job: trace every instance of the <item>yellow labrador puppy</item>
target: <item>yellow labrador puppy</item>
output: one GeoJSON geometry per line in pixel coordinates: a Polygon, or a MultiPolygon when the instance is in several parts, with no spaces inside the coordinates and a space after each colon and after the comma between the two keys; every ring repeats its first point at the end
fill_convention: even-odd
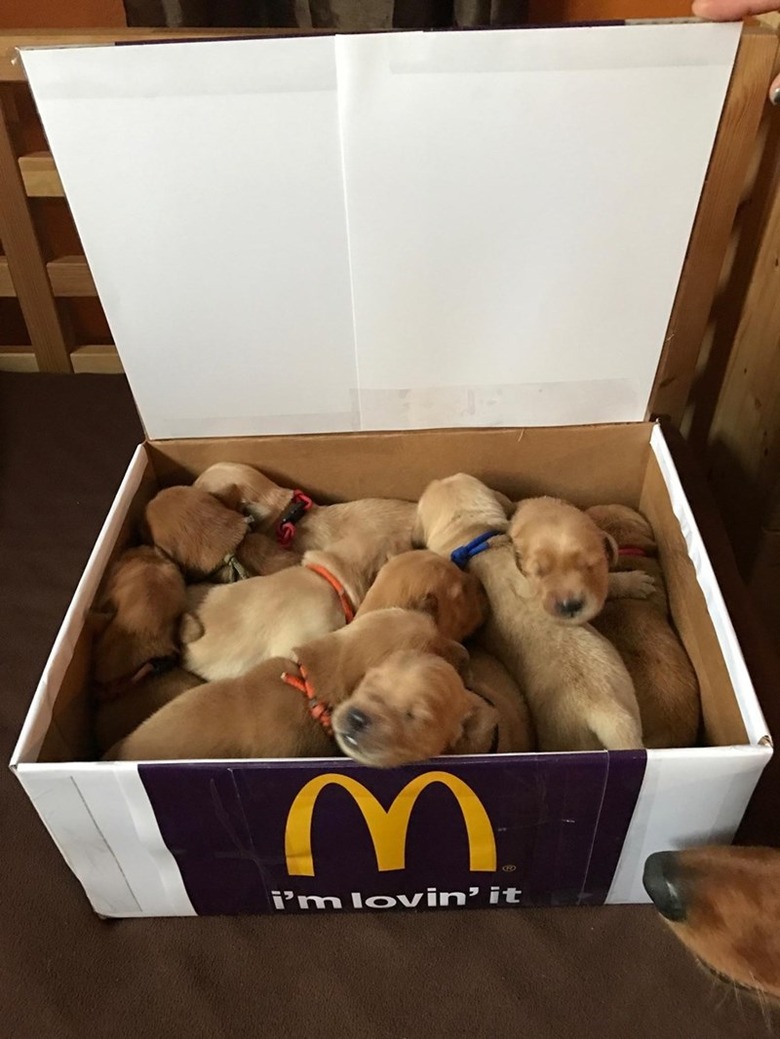
{"type": "Polygon", "coordinates": [[[396,555],[383,565],[357,612],[357,617],[370,611],[394,606],[409,609],[419,609],[433,616],[440,631],[445,637],[460,641],[473,633],[486,620],[488,605],[484,590],[475,576],[460,569],[448,559],[428,550],[414,550],[396,555]]]}
{"type": "Polygon", "coordinates": [[[388,554],[385,547],[354,537],[333,546],[332,550],[306,553],[301,566],[227,585],[195,585],[188,588],[189,610],[181,625],[182,661],[186,669],[209,681],[238,677],[268,658],[289,656],[293,647],[313,640],[350,622],[388,554]]]}
{"type": "Polygon", "coordinates": [[[456,668],[466,666],[468,655],[461,645],[441,637],[431,616],[415,611],[391,609],[372,612],[344,628],[295,649],[290,655],[267,660],[238,678],[209,682],[184,694],[160,710],[105,755],[107,760],[206,758],[321,757],[336,752],[330,715],[342,704],[347,702],[368,672],[400,649],[439,656],[456,668]]]}
{"type": "Polygon", "coordinates": [[[416,513],[416,504],[395,499],[374,498],[321,506],[301,491],[280,486],[251,466],[239,463],[221,462],[211,466],[196,480],[195,486],[207,491],[233,507],[237,505],[255,520],[257,530],[276,538],[281,545],[292,546],[299,552],[326,549],[345,538],[355,536],[378,542],[386,547],[389,556],[412,548],[411,535],[416,513]]]}
{"type": "Polygon", "coordinates": [[[500,714],[485,698],[468,690],[454,667],[445,660],[428,652],[404,649],[391,654],[380,664],[369,670],[352,695],[335,709],[332,722],[336,741],[345,754],[364,764],[376,767],[391,767],[445,754],[482,754],[495,749],[500,714]]]}
{"type": "Polygon", "coordinates": [[[518,565],[543,609],[561,623],[582,624],[592,619],[601,611],[607,598],[637,597],[645,598],[652,592],[653,580],[644,572],[610,573],[610,567],[618,561],[618,545],[610,534],[599,527],[587,513],[570,503],[551,497],[538,497],[519,502],[513,515],[509,529],[518,565]]]}
{"type": "Polygon", "coordinates": [[[625,599],[607,602],[603,610],[593,621],[594,626],[618,649],[633,679],[641,715],[645,746],[653,748],[694,746],[697,739],[701,711],[698,681],[690,659],[670,623],[667,596],[656,543],[651,526],[641,514],[623,505],[604,505],[588,509],[589,516],[618,543],[618,566],[628,572],[648,573],[654,580],[656,590],[649,600],[625,599]]]}
{"type": "Polygon", "coordinates": [[[497,710],[497,741],[494,750],[499,753],[510,753],[533,752],[536,748],[536,739],[533,722],[526,698],[518,684],[503,664],[494,656],[475,646],[469,646],[470,674],[467,680],[468,687],[497,710]]]}
{"type": "Polygon", "coordinates": [[[558,623],[545,611],[516,564],[513,543],[505,534],[507,524],[505,508],[491,490],[472,476],[459,474],[430,483],[419,501],[416,534],[433,550],[448,556],[476,573],[486,590],[492,613],[482,631],[481,642],[507,667],[525,693],[535,725],[540,751],[640,748],[642,744],[640,718],[633,683],[616,649],[589,625],[570,626],[558,623]]]}
{"type": "Polygon", "coordinates": [[[129,732],[160,707],[201,681],[179,667],[178,623],[187,606],[185,581],[175,564],[153,548],[144,546],[125,551],[109,570],[97,612],[90,613],[87,624],[95,637],[92,648],[92,697],[95,737],[101,752],[129,732]]]}

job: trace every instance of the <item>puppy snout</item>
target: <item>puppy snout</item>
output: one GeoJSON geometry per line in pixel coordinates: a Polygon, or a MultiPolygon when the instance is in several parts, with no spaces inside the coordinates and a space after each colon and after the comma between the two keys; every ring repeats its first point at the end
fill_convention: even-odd
{"type": "Polygon", "coordinates": [[[645,890],[660,913],[669,920],[677,922],[685,919],[687,909],[678,857],[675,852],[657,852],[650,855],[646,861],[643,874],[643,883],[645,890]]]}
{"type": "Polygon", "coordinates": [[[569,619],[576,617],[582,611],[584,604],[584,599],[576,597],[569,597],[556,601],[556,612],[563,617],[569,619]]]}
{"type": "Polygon", "coordinates": [[[359,732],[366,728],[370,722],[370,717],[357,707],[351,707],[346,714],[346,722],[349,729],[353,732],[359,732]]]}

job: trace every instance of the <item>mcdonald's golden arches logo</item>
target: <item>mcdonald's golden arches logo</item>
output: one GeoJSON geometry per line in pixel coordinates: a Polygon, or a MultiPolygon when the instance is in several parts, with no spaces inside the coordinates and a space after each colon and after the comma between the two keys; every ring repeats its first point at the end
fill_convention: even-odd
{"type": "Polygon", "coordinates": [[[470,870],[492,872],[496,870],[497,855],[493,829],[483,804],[468,784],[458,777],[442,771],[432,771],[416,777],[404,786],[387,810],[363,784],[350,776],[330,773],[320,775],[307,782],[297,794],[289,810],[285,832],[285,851],[288,874],[292,876],[315,876],[311,839],[312,819],[318,796],[328,785],[337,785],[349,792],[362,814],[372,840],[379,872],[405,869],[407,833],[412,811],[421,792],[433,783],[442,784],[450,790],[461,811],[468,841],[470,870]]]}

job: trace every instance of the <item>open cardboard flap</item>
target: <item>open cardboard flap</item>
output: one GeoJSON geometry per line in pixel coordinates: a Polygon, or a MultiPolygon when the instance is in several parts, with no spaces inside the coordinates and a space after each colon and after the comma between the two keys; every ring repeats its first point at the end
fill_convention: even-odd
{"type": "Polygon", "coordinates": [[[148,433],[156,438],[463,426],[540,425],[636,420],[644,415],[739,39],[739,25],[642,25],[469,33],[414,33],[24,51],[24,64],[104,307],[148,433]]]}

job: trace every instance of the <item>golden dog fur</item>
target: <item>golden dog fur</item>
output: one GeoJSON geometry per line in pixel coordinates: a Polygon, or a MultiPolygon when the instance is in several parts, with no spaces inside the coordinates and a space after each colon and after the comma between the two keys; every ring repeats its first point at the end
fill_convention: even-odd
{"type": "Polygon", "coordinates": [[[475,576],[458,568],[454,563],[429,550],[413,550],[393,557],[380,570],[357,612],[357,616],[375,610],[394,606],[403,608],[420,610],[433,616],[442,635],[460,642],[474,632],[486,619],[488,606],[484,590],[475,576]]]}
{"type": "Polygon", "coordinates": [[[697,677],[687,654],[669,621],[668,606],[663,575],[651,526],[639,512],[621,505],[591,507],[589,514],[598,525],[615,539],[619,547],[631,547],[646,552],[645,556],[631,555],[620,556],[618,565],[629,571],[647,573],[654,579],[655,590],[649,600],[625,599],[607,602],[602,612],[591,622],[619,651],[633,679],[640,710],[645,746],[652,748],[693,746],[696,742],[700,719],[700,698],[697,677]]]}
{"type": "MultiPolygon", "coordinates": [[[[300,552],[329,549],[334,543],[353,535],[385,545],[389,556],[412,549],[411,534],[416,512],[416,504],[396,499],[372,498],[323,506],[315,504],[296,522],[294,548],[300,552]]],[[[295,490],[279,486],[253,467],[237,463],[216,463],[197,478],[195,486],[207,490],[229,504],[236,503],[255,520],[257,530],[274,538],[280,518],[292,501],[295,490]]]]}
{"type": "Polygon", "coordinates": [[[245,576],[269,575],[300,563],[300,554],[281,547],[265,533],[250,531],[251,518],[229,508],[198,486],[174,486],[160,491],[148,504],[145,513],[145,522],[150,540],[178,564],[190,579],[199,580],[207,579],[215,583],[230,583],[245,576]]]}
{"type": "Polygon", "coordinates": [[[391,654],[380,664],[370,669],[350,697],[339,705],[333,713],[333,728],[336,741],[343,752],[364,764],[376,767],[391,767],[445,754],[484,753],[489,749],[498,721],[498,711],[481,697],[467,689],[455,668],[445,660],[428,652],[404,649],[391,654]]]}
{"type": "Polygon", "coordinates": [[[644,573],[610,574],[610,567],[618,560],[618,547],[613,537],[599,527],[587,513],[570,503],[551,497],[539,497],[518,502],[508,530],[515,549],[518,565],[543,608],[559,622],[577,624],[588,622],[601,611],[607,598],[646,597],[652,591],[652,582],[644,573]]]}
{"type": "Polygon", "coordinates": [[[714,846],[705,846],[651,856],[645,868],[645,885],[673,931],[695,956],[721,976],[741,986],[780,998],[780,851],[770,848],[714,846]],[[654,859],[656,876],[651,880],[649,868],[654,859]]]}
{"type": "Polygon", "coordinates": [[[147,717],[180,693],[201,681],[175,665],[161,674],[156,674],[152,661],[178,659],[177,631],[179,620],[187,605],[185,583],[178,568],[154,548],[142,547],[126,551],[109,570],[101,602],[104,612],[90,615],[89,625],[96,636],[92,647],[93,664],[92,669],[95,737],[101,752],[131,731],[147,717]]]}
{"type": "Polygon", "coordinates": [[[209,682],[182,695],[156,713],[106,755],[106,759],[126,760],[237,757],[315,757],[332,755],[336,748],[333,739],[312,715],[305,695],[282,680],[282,673],[297,673],[299,663],[304,667],[319,702],[335,708],[351,696],[369,670],[400,649],[437,654],[457,668],[467,666],[468,655],[461,645],[441,637],[431,616],[415,611],[388,609],[367,614],[346,627],[293,650],[292,656],[269,659],[238,678],[209,682]]]}
{"type": "MultiPolygon", "coordinates": [[[[616,649],[589,625],[568,626],[557,622],[543,609],[517,565],[511,539],[497,535],[486,550],[475,556],[468,565],[486,589],[492,612],[480,636],[480,642],[502,662],[518,682],[527,699],[534,722],[540,750],[631,749],[641,747],[641,726],[633,683],[616,649]]],[[[416,531],[431,549],[445,555],[489,530],[506,531],[505,509],[494,493],[474,477],[460,474],[430,483],[420,498],[416,531]]]]}
{"type": "Polygon", "coordinates": [[[526,699],[519,686],[507,669],[497,658],[474,645],[469,648],[470,660],[470,675],[467,681],[467,687],[488,701],[498,711],[498,753],[515,753],[536,751],[536,739],[532,717],[526,699]]]}
{"type": "Polygon", "coordinates": [[[256,577],[230,585],[195,585],[188,588],[189,610],[181,625],[182,661],[187,669],[207,680],[236,678],[269,657],[288,657],[294,646],[304,644],[346,624],[344,609],[335,590],[324,577],[310,569],[309,564],[325,567],[342,584],[354,610],[360,605],[371,583],[386,559],[386,549],[353,536],[326,552],[307,552],[303,565],[268,576],[256,577]]]}

